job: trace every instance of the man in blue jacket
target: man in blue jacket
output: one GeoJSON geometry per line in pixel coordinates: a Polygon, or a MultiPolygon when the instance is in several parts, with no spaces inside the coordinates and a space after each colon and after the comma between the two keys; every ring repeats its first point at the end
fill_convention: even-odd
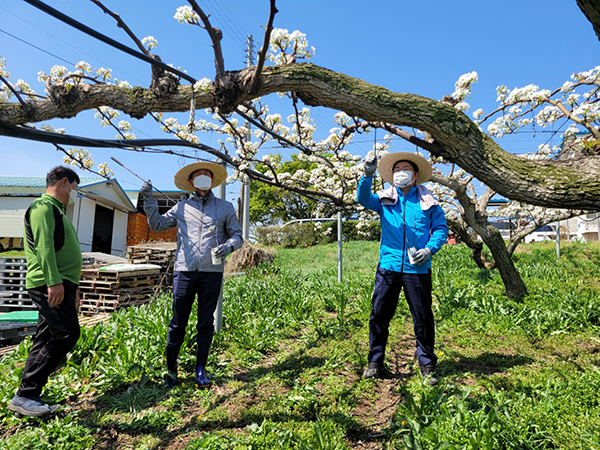
{"type": "Polygon", "coordinates": [[[166,387],[171,388],[177,384],[177,362],[180,349],[185,337],[185,333],[194,300],[198,295],[197,322],[197,353],[196,382],[200,388],[207,388],[211,383],[206,373],[209,350],[214,334],[213,315],[217,305],[222,283],[225,257],[243,245],[242,232],[232,204],[224,200],[215,197],[211,189],[223,183],[227,177],[226,169],[219,164],[208,162],[197,162],[181,168],[175,176],[175,184],[178,188],[192,193],[191,198],[180,201],[163,215],[159,215],[157,202],[152,195],[152,185],[147,180],[140,192],[144,199],[144,207],[150,228],[154,231],[161,231],[177,226],[177,245],[173,286],[173,315],[169,325],[166,349],[167,370],[166,387]]]}
{"type": "Polygon", "coordinates": [[[431,194],[422,184],[430,179],[432,172],[431,164],[422,157],[411,153],[400,152],[387,155],[380,160],[379,171],[382,179],[393,186],[373,195],[371,191],[373,177],[377,168],[376,156],[368,156],[364,165],[364,175],[359,182],[357,200],[361,205],[378,213],[381,220],[381,238],[379,264],[376,275],[369,326],[370,351],[368,357],[368,365],[363,374],[365,378],[379,377],[383,366],[390,322],[395,313],[402,288],[411,312],[416,340],[416,352],[422,377],[427,378],[430,385],[436,384],[439,380],[436,370],[437,357],[434,352],[435,338],[435,328],[432,305],[431,256],[437,252],[447,240],[448,230],[443,210],[431,194]]]}

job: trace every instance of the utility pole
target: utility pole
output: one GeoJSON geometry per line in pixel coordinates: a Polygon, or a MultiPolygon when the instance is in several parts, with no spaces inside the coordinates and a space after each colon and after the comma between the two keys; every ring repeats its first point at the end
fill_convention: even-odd
{"type": "Polygon", "coordinates": [[[343,267],[342,252],[343,230],[342,213],[340,209],[337,213],[338,249],[338,282],[341,283],[343,282],[343,278],[342,269],[343,267]]]}
{"type": "MultiPolygon", "coordinates": [[[[249,213],[250,191],[250,182],[248,177],[246,174],[242,174],[241,178],[240,195],[240,203],[241,209],[240,214],[242,230],[242,236],[245,241],[249,239],[249,213]]],[[[253,48],[253,39],[252,35],[248,35],[247,46],[247,58],[246,62],[248,68],[254,65],[253,48]]],[[[251,138],[251,123],[246,120],[245,125],[248,131],[245,139],[248,143],[251,138]]]]}
{"type": "Polygon", "coordinates": [[[557,258],[560,258],[560,221],[557,222],[556,235],[556,252],[557,258]]]}
{"type": "MultiPolygon", "coordinates": [[[[214,312],[214,332],[217,333],[222,330],[223,318],[223,287],[221,283],[221,289],[218,300],[216,308],[214,312]]],[[[225,180],[221,185],[217,187],[217,198],[224,200],[226,200],[226,191],[227,181],[225,180]]],[[[226,168],[226,163],[222,160],[217,162],[225,168],[226,168]]]]}

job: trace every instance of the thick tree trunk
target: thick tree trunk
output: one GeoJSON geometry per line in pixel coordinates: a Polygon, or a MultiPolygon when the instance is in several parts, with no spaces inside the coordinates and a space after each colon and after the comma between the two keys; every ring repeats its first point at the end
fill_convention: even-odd
{"type": "Polygon", "coordinates": [[[456,220],[451,218],[447,218],[448,225],[465,243],[472,250],[472,257],[477,266],[481,269],[492,269],[496,268],[499,272],[505,288],[507,296],[513,298],[519,298],[527,293],[527,289],[522,279],[511,258],[500,232],[494,227],[486,221],[484,223],[471,225],[474,230],[488,247],[493,257],[493,262],[488,262],[483,255],[483,243],[472,236],[468,231],[465,222],[461,219],[456,220]]]}
{"type": "Polygon", "coordinates": [[[506,296],[514,298],[519,298],[527,294],[527,289],[509,254],[504,241],[499,231],[491,225],[488,225],[486,229],[480,229],[478,232],[492,254],[496,268],[499,272],[506,290],[506,296]]]}
{"type": "Polygon", "coordinates": [[[591,23],[596,34],[600,41],[600,3],[596,0],[577,0],[578,5],[586,17],[591,23]]]}
{"type": "MultiPolygon", "coordinates": [[[[369,121],[377,121],[416,128],[430,134],[437,144],[430,152],[458,165],[497,192],[509,198],[531,204],[558,208],[600,210],[600,155],[595,155],[556,161],[529,160],[506,152],[480,130],[466,115],[447,104],[413,94],[400,94],[312,64],[288,64],[264,69],[257,92],[251,94],[245,89],[251,79],[253,68],[227,73],[217,95],[212,87],[206,92],[195,93],[196,108],[218,108],[221,113],[230,112],[243,102],[277,92],[295,92],[308,106],[326,106],[369,121]]],[[[27,101],[27,109],[17,103],[0,103],[0,122],[10,125],[20,125],[58,118],[74,117],[81,111],[108,106],[139,118],[152,111],[159,112],[188,111],[193,89],[189,86],[178,86],[176,90],[160,97],[150,90],[139,87],[128,89],[105,85],[87,85],[66,91],[57,84],[50,92],[69,92],[63,96],[54,94],[47,100],[27,101]]]]}
{"type": "Polygon", "coordinates": [[[528,293],[526,287],[513,263],[503,239],[498,229],[494,227],[489,223],[486,211],[487,201],[493,195],[493,191],[489,190],[483,195],[481,200],[476,204],[467,193],[468,184],[454,178],[433,174],[432,181],[439,183],[453,190],[456,197],[462,207],[461,218],[457,219],[447,218],[451,227],[455,227],[461,235],[473,242],[472,249],[472,256],[479,268],[482,265],[487,268],[497,267],[505,287],[507,296],[518,298],[528,293]],[[482,254],[482,249],[478,249],[474,243],[478,241],[468,230],[468,226],[475,232],[488,247],[493,257],[493,265],[486,262],[482,254]]]}
{"type": "Polygon", "coordinates": [[[477,239],[477,236],[469,232],[467,224],[463,220],[450,217],[446,217],[446,220],[449,227],[471,250],[472,254],[472,258],[479,269],[487,269],[486,264],[487,262],[483,256],[483,242],[477,239]]]}

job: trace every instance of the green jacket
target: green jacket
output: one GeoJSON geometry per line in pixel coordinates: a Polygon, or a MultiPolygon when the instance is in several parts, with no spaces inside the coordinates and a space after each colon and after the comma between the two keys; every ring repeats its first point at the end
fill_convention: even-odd
{"type": "Polygon", "coordinates": [[[29,219],[34,245],[32,249],[29,245],[26,230],[24,230],[24,245],[27,262],[26,287],[28,289],[39,287],[44,285],[51,286],[62,283],[63,279],[67,279],[75,284],[79,285],[82,265],[82,255],[76,231],[69,219],[62,212],[64,204],[49,194],[45,194],[40,198],[33,201],[29,210],[29,219]],[[54,235],[56,224],[53,205],[57,207],[61,212],[64,229],[64,243],[59,250],[55,251],[54,235]]]}

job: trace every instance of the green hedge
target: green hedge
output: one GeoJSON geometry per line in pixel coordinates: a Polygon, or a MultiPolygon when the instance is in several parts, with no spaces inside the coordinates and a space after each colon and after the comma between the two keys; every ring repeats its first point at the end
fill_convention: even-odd
{"type": "MultiPolygon", "coordinates": [[[[320,229],[315,223],[300,223],[288,225],[284,227],[271,226],[269,227],[257,227],[254,231],[254,237],[259,244],[267,246],[280,246],[284,248],[309,247],[316,245],[329,243],[337,241],[337,221],[320,223],[320,229]],[[328,229],[332,230],[325,234],[328,229]]],[[[379,221],[369,222],[366,231],[366,235],[360,234],[356,226],[359,222],[355,220],[345,220],[342,225],[343,241],[379,241],[381,232],[379,221]]]]}

